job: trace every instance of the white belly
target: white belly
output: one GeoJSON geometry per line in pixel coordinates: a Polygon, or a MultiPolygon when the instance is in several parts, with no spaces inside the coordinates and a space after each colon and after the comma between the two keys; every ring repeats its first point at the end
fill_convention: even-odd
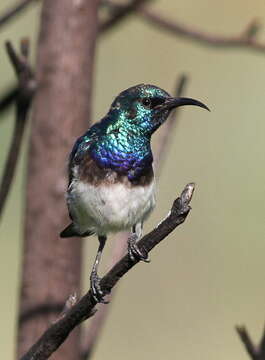
{"type": "Polygon", "coordinates": [[[134,225],[146,219],[155,206],[155,186],[154,181],[146,186],[133,186],[129,187],[122,183],[100,186],[95,186],[79,181],[74,181],[68,194],[68,204],[75,224],[79,229],[82,234],[89,229],[93,230],[98,234],[106,234],[109,232],[115,232],[123,230],[128,230],[134,225]]]}

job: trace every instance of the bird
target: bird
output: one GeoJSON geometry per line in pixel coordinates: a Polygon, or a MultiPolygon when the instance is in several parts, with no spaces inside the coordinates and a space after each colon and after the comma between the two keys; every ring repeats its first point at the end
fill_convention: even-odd
{"type": "Polygon", "coordinates": [[[60,234],[61,238],[76,237],[86,237],[94,234],[98,236],[99,244],[97,253],[90,276],[90,283],[93,299],[99,303],[106,303],[104,294],[100,286],[100,278],[98,274],[98,268],[106,241],[109,234],[121,231],[131,231],[128,241],[128,249],[129,259],[133,261],[136,259],[148,262],[148,256],[141,251],[137,244],[142,235],[143,224],[155,207],[155,180],[153,168],[153,157],[151,147],[151,138],[154,133],[166,120],[172,110],[180,106],[193,105],[209,110],[207,106],[198,100],[182,97],[172,97],[164,90],[154,85],[146,84],[139,84],[123,91],[114,99],[106,116],[92,126],[80,137],[76,141],[70,154],[68,167],[69,183],[67,190],[66,199],[71,222],[60,234]]]}

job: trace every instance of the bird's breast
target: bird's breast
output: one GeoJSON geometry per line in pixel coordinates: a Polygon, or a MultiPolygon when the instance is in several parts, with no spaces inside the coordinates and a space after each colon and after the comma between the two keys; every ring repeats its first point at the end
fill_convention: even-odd
{"type": "Polygon", "coordinates": [[[73,169],[73,178],[68,190],[67,200],[70,212],[74,222],[79,228],[81,233],[93,228],[95,232],[101,234],[129,229],[137,223],[145,220],[153,209],[155,205],[155,184],[152,166],[146,169],[138,178],[131,181],[126,174],[120,173],[112,169],[100,167],[90,156],[86,156],[80,164],[76,165],[73,169]]]}
{"type": "Polygon", "coordinates": [[[154,179],[145,185],[130,185],[126,182],[119,182],[108,184],[94,185],[81,180],[74,180],[68,192],[68,203],[74,222],[78,225],[81,230],[87,231],[88,228],[93,228],[98,233],[105,234],[109,232],[115,232],[124,230],[128,230],[137,223],[143,221],[149,216],[155,205],[155,184],[154,179]]]}

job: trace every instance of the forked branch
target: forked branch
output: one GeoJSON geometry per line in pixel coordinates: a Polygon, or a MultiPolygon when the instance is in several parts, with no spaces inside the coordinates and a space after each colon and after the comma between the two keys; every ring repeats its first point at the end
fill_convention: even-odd
{"type": "MultiPolygon", "coordinates": [[[[10,96],[16,94],[16,116],[12,139],[3,174],[0,186],[0,217],[1,217],[8,194],[13,180],[22,142],[27,116],[33,94],[36,88],[36,83],[33,72],[28,62],[29,48],[29,42],[26,38],[21,41],[21,53],[20,55],[16,53],[10,41],[6,43],[6,50],[14,69],[18,79],[18,88],[15,92],[14,88],[10,93],[10,96]]],[[[6,103],[10,100],[7,96],[6,103]]]]}
{"type": "Polygon", "coordinates": [[[254,344],[250,336],[246,327],[244,326],[238,326],[237,325],[236,330],[241,340],[244,345],[247,352],[252,360],[265,360],[265,326],[263,332],[262,337],[259,344],[257,345],[254,344]]]}

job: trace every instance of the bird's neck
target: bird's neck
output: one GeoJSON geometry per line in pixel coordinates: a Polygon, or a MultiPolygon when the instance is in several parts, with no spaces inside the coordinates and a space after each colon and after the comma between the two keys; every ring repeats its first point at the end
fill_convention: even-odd
{"type": "Polygon", "coordinates": [[[117,129],[112,131],[108,131],[100,137],[91,150],[91,156],[101,168],[109,168],[121,174],[127,175],[129,180],[133,181],[145,174],[145,172],[149,170],[152,165],[153,159],[150,144],[150,138],[143,136],[134,128],[122,127],[122,126],[117,129]]]}

